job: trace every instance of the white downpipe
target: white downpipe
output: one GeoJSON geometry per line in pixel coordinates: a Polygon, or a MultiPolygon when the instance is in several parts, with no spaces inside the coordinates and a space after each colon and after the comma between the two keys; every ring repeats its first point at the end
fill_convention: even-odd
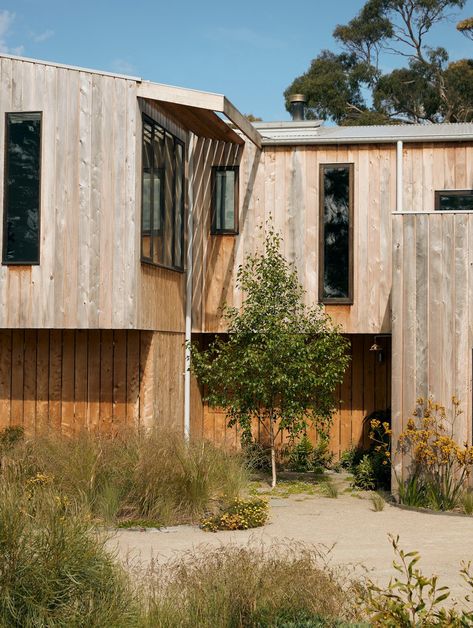
{"type": "Polygon", "coordinates": [[[403,212],[403,141],[397,141],[396,164],[396,212],[403,212]]]}
{"type": "Polygon", "coordinates": [[[184,384],[184,439],[189,442],[190,436],[190,410],[191,376],[190,370],[191,358],[190,346],[192,330],[192,298],[193,276],[193,222],[194,200],[193,196],[194,176],[194,157],[193,153],[194,145],[194,137],[191,132],[188,147],[188,209],[187,228],[186,289],[185,326],[185,361],[184,384]]]}

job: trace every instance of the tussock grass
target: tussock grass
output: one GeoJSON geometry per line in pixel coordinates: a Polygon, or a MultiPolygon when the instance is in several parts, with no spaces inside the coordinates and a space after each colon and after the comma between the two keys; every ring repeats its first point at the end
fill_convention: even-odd
{"type": "Polygon", "coordinates": [[[126,575],[105,548],[105,539],[94,532],[89,521],[78,505],[55,493],[46,476],[39,476],[28,481],[14,475],[11,468],[9,482],[1,482],[0,488],[0,625],[16,627],[68,626],[113,626],[118,628],[139,625],[140,611],[126,575]]]}
{"type": "Polygon", "coordinates": [[[373,511],[376,512],[380,512],[384,510],[385,504],[386,503],[383,497],[383,496],[376,492],[374,492],[370,495],[370,499],[373,507],[373,511]]]}
{"type": "Polygon", "coordinates": [[[471,490],[466,490],[460,499],[463,512],[468,515],[473,515],[473,491],[471,490]]]}
{"type": "Polygon", "coordinates": [[[257,546],[240,547],[228,546],[191,552],[162,567],[154,566],[146,578],[150,597],[149,626],[167,628],[178,626],[182,628],[193,628],[277,626],[340,626],[342,621],[346,622],[358,619],[357,605],[353,603],[359,588],[339,572],[333,570],[327,565],[323,555],[315,549],[296,544],[288,544],[269,547],[257,546]]]}
{"type": "Polygon", "coordinates": [[[39,473],[47,476],[58,493],[80,504],[96,519],[109,524],[127,520],[151,520],[162,525],[197,522],[203,515],[236,498],[247,482],[247,473],[241,457],[224,451],[207,442],[184,443],[181,435],[158,430],[145,433],[131,432],[113,437],[94,436],[84,433],[68,439],[54,434],[14,443],[0,449],[0,480],[13,472],[26,480],[39,473]]]}
{"type": "Polygon", "coordinates": [[[320,485],[320,493],[322,496],[335,499],[336,498],[338,498],[338,489],[336,485],[332,482],[328,481],[324,482],[320,485]]]}

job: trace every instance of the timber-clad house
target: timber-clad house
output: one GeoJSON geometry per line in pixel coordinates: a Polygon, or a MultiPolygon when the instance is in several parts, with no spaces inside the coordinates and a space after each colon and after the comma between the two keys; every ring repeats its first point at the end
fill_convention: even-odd
{"type": "Polygon", "coordinates": [[[283,236],[286,257],[295,262],[309,303],[322,302],[350,340],[352,361],[338,395],[340,399],[330,442],[335,454],[363,440],[363,418],[375,410],[392,408],[394,439],[419,397],[430,394],[447,405],[455,393],[465,410],[456,428],[458,441],[472,442],[473,280],[473,124],[369,127],[326,127],[316,120],[251,124],[224,96],[152,83],[139,79],[5,55],[0,55],[0,138],[2,261],[0,269],[0,425],[22,424],[31,432],[49,428],[71,433],[84,429],[110,431],[137,424],[162,424],[231,445],[238,443],[235,431],[225,429],[225,415],[203,405],[198,387],[186,370],[186,339],[226,332],[218,314],[222,302],[238,305],[240,296],[234,287],[237,267],[258,246],[261,233],[257,228],[270,214],[283,236]]]}

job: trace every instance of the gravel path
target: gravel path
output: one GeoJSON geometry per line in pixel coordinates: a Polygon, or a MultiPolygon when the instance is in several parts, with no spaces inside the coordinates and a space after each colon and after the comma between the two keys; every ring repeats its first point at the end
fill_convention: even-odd
{"type": "Polygon", "coordinates": [[[178,526],[161,530],[136,531],[119,529],[110,541],[110,545],[117,549],[119,557],[126,562],[132,559],[146,566],[151,559],[164,561],[179,553],[202,545],[213,546],[224,544],[270,543],[290,539],[318,545],[333,546],[330,555],[334,564],[355,565],[361,570],[361,565],[367,568],[371,577],[381,583],[386,582],[393,573],[392,565],[393,553],[387,534],[399,535],[402,547],[407,550],[415,549],[421,552],[422,558],[419,565],[426,575],[435,573],[440,576],[441,584],[449,584],[455,597],[465,591],[458,571],[462,560],[473,560],[473,518],[406,511],[387,504],[382,512],[374,512],[369,499],[344,494],[336,499],[313,496],[296,495],[285,499],[271,499],[271,519],[268,525],[257,530],[213,533],[204,532],[195,526],[178,526]]]}

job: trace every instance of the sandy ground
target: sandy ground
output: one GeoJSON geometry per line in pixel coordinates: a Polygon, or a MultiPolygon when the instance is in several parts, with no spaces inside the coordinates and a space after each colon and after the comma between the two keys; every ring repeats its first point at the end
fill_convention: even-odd
{"type": "Polygon", "coordinates": [[[268,543],[291,539],[317,545],[334,546],[330,553],[333,564],[356,565],[356,569],[362,571],[361,565],[367,568],[369,576],[380,583],[386,582],[394,572],[392,567],[393,553],[388,537],[389,533],[399,535],[403,548],[407,550],[415,549],[421,552],[422,558],[419,565],[426,575],[437,573],[442,583],[451,586],[453,596],[459,596],[466,591],[458,572],[462,560],[473,560],[473,518],[421,513],[403,510],[387,504],[382,512],[374,512],[370,500],[344,494],[335,499],[316,496],[295,495],[285,499],[271,499],[271,522],[263,528],[247,531],[209,533],[192,526],[180,526],[159,530],[138,531],[118,530],[110,541],[110,545],[117,550],[119,557],[126,561],[140,561],[145,567],[151,559],[164,561],[184,551],[202,546],[216,546],[230,543],[244,545],[251,543],[268,543]]]}

